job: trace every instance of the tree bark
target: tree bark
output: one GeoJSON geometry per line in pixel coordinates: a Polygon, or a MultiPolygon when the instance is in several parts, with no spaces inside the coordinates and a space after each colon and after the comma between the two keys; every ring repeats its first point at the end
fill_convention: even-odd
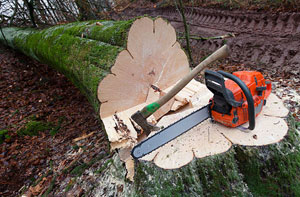
{"type": "MultiPolygon", "coordinates": [[[[288,118],[290,130],[284,140],[275,144],[261,147],[247,147],[234,145],[228,152],[200,159],[195,159],[187,165],[179,169],[171,170],[166,170],[156,167],[153,163],[144,161],[136,162],[134,183],[126,181],[126,171],[117,154],[113,157],[113,161],[108,165],[104,176],[99,179],[100,184],[91,191],[91,195],[99,195],[151,196],[155,195],[160,196],[276,196],[300,196],[300,144],[299,135],[292,117],[288,118]]],[[[110,69],[114,64],[117,56],[126,46],[128,31],[132,24],[133,20],[128,21],[98,21],[103,25],[96,25],[95,21],[87,22],[78,22],[54,27],[40,31],[30,29],[12,28],[4,28],[3,32],[10,46],[41,62],[48,64],[68,77],[86,96],[94,108],[98,112],[100,103],[97,98],[97,88],[100,81],[110,73],[110,69]]],[[[0,41],[6,45],[4,37],[0,34],[0,41]]]]}

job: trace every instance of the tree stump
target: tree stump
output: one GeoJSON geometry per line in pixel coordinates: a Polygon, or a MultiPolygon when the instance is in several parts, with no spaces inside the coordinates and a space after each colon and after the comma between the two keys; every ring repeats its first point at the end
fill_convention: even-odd
{"type": "MultiPolygon", "coordinates": [[[[53,27],[39,31],[30,29],[10,28],[4,28],[3,31],[9,46],[53,67],[65,75],[85,94],[97,113],[99,113],[106,129],[112,148],[119,149],[119,154],[115,154],[112,164],[107,167],[106,172],[101,178],[101,184],[94,191],[99,195],[107,195],[106,191],[113,195],[162,196],[171,196],[175,195],[188,196],[251,196],[300,195],[300,172],[299,134],[296,129],[292,117],[289,118],[289,131],[287,136],[282,140],[288,128],[283,118],[288,112],[277,97],[271,94],[263,113],[257,120],[258,128],[254,133],[240,133],[236,130],[223,127],[206,121],[189,132],[147,156],[141,161],[134,163],[129,154],[132,147],[139,141],[137,127],[130,120],[130,116],[137,110],[163,95],[179,80],[190,71],[186,55],[176,40],[175,31],[170,24],[161,19],[140,18],[127,21],[92,21],[72,23],[53,27]],[[131,178],[135,172],[134,182],[127,182],[125,177],[131,178]],[[125,166],[129,169],[127,173],[121,160],[125,161],[125,166]],[[271,143],[276,143],[271,145],[261,146],[271,143]],[[267,125],[274,125],[270,129],[267,125]],[[132,167],[135,163],[134,173],[132,167]]],[[[190,84],[148,120],[161,125],[166,126],[171,123],[206,104],[211,95],[209,91],[205,90],[205,86],[193,80],[190,84]],[[166,115],[169,111],[175,111],[170,114],[166,115]]],[[[4,38],[0,34],[0,41],[5,44],[4,38]]]]}

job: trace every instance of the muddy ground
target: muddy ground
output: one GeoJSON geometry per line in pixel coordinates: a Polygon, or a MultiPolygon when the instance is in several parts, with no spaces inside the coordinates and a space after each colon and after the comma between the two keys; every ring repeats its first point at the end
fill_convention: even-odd
{"type": "MultiPolygon", "coordinates": [[[[110,157],[105,154],[108,150],[106,137],[89,103],[68,80],[48,67],[30,59],[21,54],[8,49],[2,48],[0,58],[1,97],[0,116],[1,129],[8,128],[12,137],[0,145],[0,157],[1,161],[0,176],[0,196],[14,196],[21,192],[28,190],[29,194],[39,194],[47,192],[55,196],[63,196],[67,194],[81,195],[87,192],[91,192],[98,187],[95,175],[90,175],[85,171],[93,167],[100,175],[102,167],[110,157]],[[18,136],[15,132],[30,122],[35,115],[34,121],[50,122],[55,126],[59,125],[59,120],[64,117],[59,130],[54,136],[50,134],[51,127],[38,137],[26,137],[18,136]],[[90,184],[90,189],[84,189],[77,183],[79,179],[90,184]],[[102,156],[97,160],[92,160],[98,156],[102,156]],[[35,155],[34,161],[29,159],[35,155]],[[85,137],[81,140],[77,137],[85,137]]],[[[297,98],[300,92],[300,13],[270,13],[251,11],[228,11],[215,9],[195,8],[187,8],[185,12],[190,28],[190,33],[199,37],[210,37],[233,33],[235,37],[225,39],[191,40],[192,55],[195,63],[199,63],[202,59],[225,43],[231,47],[231,57],[210,68],[216,70],[221,69],[231,72],[238,70],[257,70],[262,72],[266,77],[274,82],[278,95],[284,97],[289,108],[296,118],[300,116],[299,105],[297,98]]],[[[185,31],[178,11],[174,8],[152,9],[126,9],[122,15],[122,19],[147,14],[154,17],[161,16],[169,20],[179,34],[185,31]]],[[[185,39],[180,39],[181,44],[186,47],[185,39]]]]}
{"type": "MultiPolygon", "coordinates": [[[[271,13],[251,11],[229,11],[205,8],[185,8],[186,19],[190,27],[190,34],[200,37],[210,37],[224,35],[232,32],[236,37],[226,39],[226,43],[231,47],[231,56],[228,60],[233,63],[245,64],[246,66],[269,74],[273,77],[280,77],[288,79],[295,80],[295,77],[299,79],[300,71],[300,13],[271,13]]],[[[126,15],[131,17],[136,16],[140,16],[146,14],[155,17],[160,16],[168,20],[175,27],[177,32],[184,32],[184,27],[179,12],[174,8],[153,9],[126,10],[126,15]]],[[[201,54],[203,50],[211,52],[215,50],[224,44],[224,40],[199,40],[191,39],[192,52],[195,54],[201,54]]],[[[296,78],[295,85],[299,90],[299,82],[296,78]]]]}

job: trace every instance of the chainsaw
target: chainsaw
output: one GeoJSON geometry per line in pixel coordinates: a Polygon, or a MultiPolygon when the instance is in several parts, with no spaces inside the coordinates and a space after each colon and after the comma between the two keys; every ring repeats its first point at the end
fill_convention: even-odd
{"type": "Polygon", "coordinates": [[[243,131],[255,129],[255,117],[259,115],[266,103],[266,99],[271,92],[271,82],[264,79],[263,75],[259,72],[255,71],[239,71],[232,74],[222,71],[217,72],[210,70],[205,70],[205,83],[207,87],[213,94],[213,98],[210,99],[209,104],[194,112],[178,121],[163,129],[157,133],[143,141],[134,147],[132,151],[132,156],[136,159],[143,157],[191,129],[205,120],[209,118],[228,127],[237,127],[243,131]],[[249,122],[248,128],[245,128],[240,125],[249,122]]]}

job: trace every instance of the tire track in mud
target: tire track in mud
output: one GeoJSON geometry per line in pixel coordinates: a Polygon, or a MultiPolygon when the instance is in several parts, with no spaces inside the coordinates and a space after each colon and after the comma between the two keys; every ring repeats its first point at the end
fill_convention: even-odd
{"type": "MultiPolygon", "coordinates": [[[[284,73],[296,76],[298,79],[300,75],[300,13],[267,13],[252,11],[234,11],[200,8],[185,8],[186,19],[190,25],[190,33],[204,37],[208,37],[227,34],[228,33],[233,33],[237,36],[226,40],[231,49],[231,59],[233,62],[242,63],[260,71],[268,71],[271,75],[280,76],[284,73]]],[[[184,29],[181,17],[175,8],[165,8],[163,9],[145,9],[126,11],[124,15],[131,16],[140,16],[146,14],[153,17],[160,16],[170,21],[177,31],[183,32],[184,29]]],[[[203,50],[214,51],[223,44],[223,40],[191,40],[191,45],[194,50],[203,50]]]]}

